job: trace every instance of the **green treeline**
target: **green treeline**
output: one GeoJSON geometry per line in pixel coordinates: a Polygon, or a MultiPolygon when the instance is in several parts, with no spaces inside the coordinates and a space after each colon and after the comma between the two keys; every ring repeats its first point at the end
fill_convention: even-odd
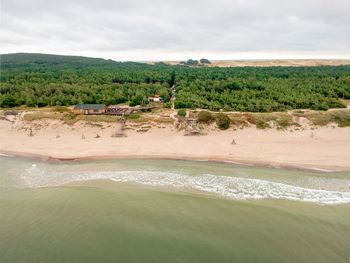
{"type": "Polygon", "coordinates": [[[285,111],[290,109],[307,108],[318,110],[326,110],[329,108],[346,107],[338,98],[346,99],[350,99],[350,66],[323,66],[321,67],[248,67],[226,68],[178,68],[176,74],[176,81],[177,99],[176,103],[178,108],[183,107],[194,108],[198,107],[207,109],[216,110],[222,109],[227,110],[258,112],[285,111]]]}
{"type": "Polygon", "coordinates": [[[166,102],[170,102],[171,92],[171,86],[175,85],[176,91],[175,108],[201,108],[213,110],[223,109],[228,110],[258,112],[284,111],[289,109],[306,108],[321,110],[345,106],[339,99],[350,99],[350,66],[294,67],[254,67],[220,68],[176,66],[170,66],[160,63],[153,65],[130,62],[117,62],[109,60],[80,57],[62,56],[35,54],[10,54],[1,56],[1,78],[0,99],[1,107],[12,107],[21,105],[36,106],[73,105],[79,103],[98,103],[111,104],[128,103],[132,105],[147,103],[147,98],[158,93],[166,102]]]}

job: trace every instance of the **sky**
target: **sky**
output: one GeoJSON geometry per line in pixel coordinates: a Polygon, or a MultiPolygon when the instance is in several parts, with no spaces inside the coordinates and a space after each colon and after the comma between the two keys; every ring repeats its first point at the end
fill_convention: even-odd
{"type": "Polygon", "coordinates": [[[165,61],[207,58],[211,60],[270,59],[350,59],[350,0],[344,0],[186,0],[54,0],[1,0],[0,53],[28,52],[99,57],[121,61],[165,61]]]}

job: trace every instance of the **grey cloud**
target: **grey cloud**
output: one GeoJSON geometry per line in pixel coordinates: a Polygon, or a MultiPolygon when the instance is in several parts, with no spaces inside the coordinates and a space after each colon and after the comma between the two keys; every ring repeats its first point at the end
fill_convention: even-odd
{"type": "Polygon", "coordinates": [[[141,53],[143,58],[152,59],[161,55],[167,60],[167,54],[178,54],[195,55],[199,53],[215,58],[215,54],[221,53],[231,57],[240,52],[245,54],[248,52],[265,54],[266,58],[273,53],[277,53],[281,56],[296,55],[306,53],[315,58],[338,56],[342,58],[350,58],[350,19],[347,13],[350,8],[350,0],[297,0],[293,1],[281,0],[218,0],[214,1],[180,0],[137,0],[107,0],[103,1],[85,0],[72,1],[66,0],[57,1],[31,0],[24,1],[14,0],[3,0],[1,13],[2,15],[0,32],[1,52],[52,52],[84,55],[93,54],[103,57],[118,54],[114,59],[137,59],[141,53]]]}

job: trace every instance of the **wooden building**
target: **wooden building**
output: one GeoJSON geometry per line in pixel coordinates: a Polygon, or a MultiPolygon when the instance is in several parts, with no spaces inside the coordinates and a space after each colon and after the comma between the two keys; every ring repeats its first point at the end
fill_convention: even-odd
{"type": "Polygon", "coordinates": [[[150,97],[149,96],[148,101],[153,102],[161,102],[164,100],[157,94],[152,97],[150,97]]]}
{"type": "Polygon", "coordinates": [[[77,104],[74,108],[73,110],[74,114],[82,114],[87,115],[100,114],[104,114],[106,110],[106,105],[104,104],[77,104]]]}

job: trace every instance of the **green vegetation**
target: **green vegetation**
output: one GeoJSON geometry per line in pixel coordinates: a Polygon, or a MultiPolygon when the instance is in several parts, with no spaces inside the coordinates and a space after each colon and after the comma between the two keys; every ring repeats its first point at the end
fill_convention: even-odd
{"type": "Polygon", "coordinates": [[[132,114],[128,115],[125,116],[126,119],[135,120],[135,119],[139,119],[140,117],[140,112],[133,112],[132,114]]]}
{"type": "MultiPolygon", "coordinates": [[[[13,107],[24,105],[29,107],[62,106],[74,105],[80,103],[94,103],[115,104],[126,103],[132,105],[147,104],[149,95],[159,94],[163,98],[165,107],[170,107],[171,88],[174,84],[176,91],[175,108],[206,109],[216,111],[222,109],[227,111],[264,112],[286,111],[293,109],[304,109],[323,110],[346,107],[343,102],[350,99],[350,66],[292,67],[233,67],[229,68],[205,67],[170,66],[163,63],[152,65],[128,62],[122,63],[109,60],[91,58],[34,54],[10,54],[1,56],[1,70],[0,107],[13,107]]],[[[189,60],[184,64],[193,66],[197,65],[199,61],[189,60]]]]}
{"type": "Polygon", "coordinates": [[[171,108],[171,102],[165,102],[163,105],[164,108],[171,108]]]}
{"type": "Polygon", "coordinates": [[[205,64],[211,64],[211,63],[208,59],[202,58],[200,61],[200,63],[205,64]]]}
{"type": "Polygon", "coordinates": [[[206,111],[202,111],[198,113],[198,121],[204,123],[210,123],[208,122],[212,121],[213,118],[211,113],[206,111]]]}
{"type": "Polygon", "coordinates": [[[334,67],[328,66],[321,67],[274,67],[256,68],[252,67],[236,68],[197,68],[179,67],[176,72],[175,84],[177,93],[175,106],[179,108],[202,108],[216,111],[222,109],[226,111],[263,112],[285,111],[293,109],[303,109],[326,110],[330,108],[345,107],[344,103],[338,99],[350,97],[350,66],[344,66],[334,67]]]}
{"type": "MultiPolygon", "coordinates": [[[[219,113],[213,116],[210,112],[204,111],[199,112],[197,116],[198,122],[208,124],[215,119],[217,126],[221,129],[227,129],[231,125],[237,128],[243,128],[250,125],[254,125],[258,129],[266,129],[273,128],[285,130],[291,127],[300,128],[300,126],[298,118],[306,118],[315,126],[325,126],[331,124],[335,124],[340,127],[350,127],[350,110],[334,110],[336,111],[320,112],[314,112],[308,111],[301,113],[297,111],[290,113],[233,113],[227,114],[219,113]]],[[[104,122],[108,123],[119,122],[119,116],[97,115],[75,115],[66,107],[58,106],[60,107],[48,108],[42,108],[32,113],[27,113],[23,116],[25,121],[34,121],[46,119],[59,120],[68,125],[72,125],[79,121],[83,121],[93,123],[97,123],[104,122]]],[[[146,114],[139,112],[135,112],[130,115],[125,116],[128,122],[141,123],[149,123],[153,122],[157,124],[170,124],[174,123],[174,119],[167,117],[159,117],[155,115],[146,114]]],[[[184,110],[179,110],[182,115],[184,110]]],[[[23,112],[23,108],[18,110],[23,112]]]]}
{"type": "Polygon", "coordinates": [[[160,118],[155,118],[154,121],[155,123],[162,124],[172,124],[174,123],[174,119],[167,117],[158,117],[160,118]]]}
{"type": "Polygon", "coordinates": [[[332,112],[320,113],[306,113],[304,117],[308,118],[312,123],[313,125],[320,126],[325,126],[331,123],[337,123],[339,127],[346,127],[350,126],[350,111],[330,111],[332,112]]]}
{"type": "Polygon", "coordinates": [[[68,107],[62,106],[56,106],[51,110],[55,112],[62,112],[60,113],[65,112],[71,111],[68,107]]]}
{"type": "Polygon", "coordinates": [[[29,121],[34,121],[44,119],[61,119],[63,117],[62,114],[52,113],[36,112],[38,113],[25,114],[24,116],[24,120],[29,121]]]}
{"type": "Polygon", "coordinates": [[[229,116],[231,120],[231,124],[237,127],[243,127],[249,125],[249,124],[254,125],[259,129],[265,129],[275,127],[275,128],[284,130],[292,126],[300,126],[299,124],[293,121],[293,115],[286,113],[245,113],[241,114],[232,114],[229,116]]]}
{"type": "Polygon", "coordinates": [[[185,117],[183,116],[186,116],[186,110],[182,109],[180,109],[177,114],[177,115],[185,117]]]}
{"type": "Polygon", "coordinates": [[[271,128],[269,124],[266,122],[262,120],[258,120],[256,123],[256,128],[258,129],[262,129],[271,128]]]}
{"type": "Polygon", "coordinates": [[[85,121],[93,123],[100,122],[106,122],[110,123],[112,122],[116,122],[120,119],[119,118],[118,116],[96,115],[76,115],[70,112],[61,113],[57,112],[34,112],[36,113],[25,114],[24,116],[24,120],[29,121],[34,121],[46,119],[54,119],[63,121],[65,124],[72,125],[79,121],[85,121]]]}
{"type": "Polygon", "coordinates": [[[188,66],[197,66],[198,64],[198,60],[194,60],[190,59],[188,60],[185,62],[186,61],[181,61],[180,64],[188,66]]]}
{"type": "Polygon", "coordinates": [[[230,119],[227,115],[222,113],[218,113],[215,117],[216,117],[216,122],[218,127],[223,130],[228,129],[230,125],[231,120],[230,119]]]}

